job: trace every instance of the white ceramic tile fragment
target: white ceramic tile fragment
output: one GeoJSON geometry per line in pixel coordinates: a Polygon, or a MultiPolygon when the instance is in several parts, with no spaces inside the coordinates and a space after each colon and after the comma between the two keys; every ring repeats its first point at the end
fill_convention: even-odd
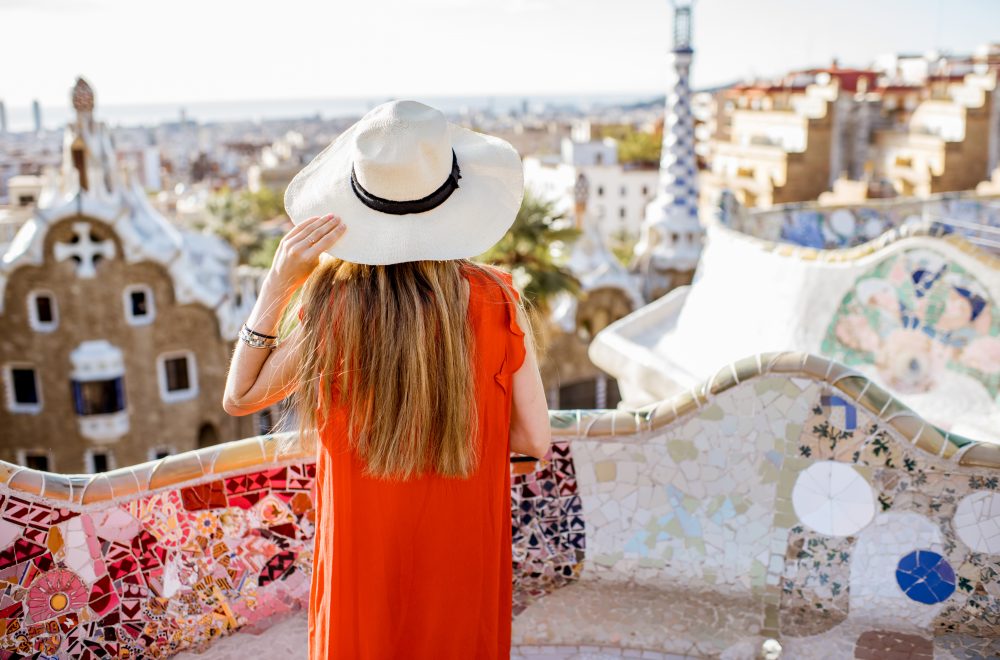
{"type": "Polygon", "coordinates": [[[845,536],[854,534],[865,527],[871,520],[875,512],[874,494],[868,482],[852,466],[834,461],[821,461],[813,464],[800,473],[793,488],[792,497],[795,512],[801,522],[817,532],[832,536],[845,536]]]}
{"type": "Polygon", "coordinates": [[[981,491],[966,496],[959,502],[953,521],[953,525],[956,533],[963,542],[975,551],[993,554],[1000,554],[1000,493],[981,491]]]}

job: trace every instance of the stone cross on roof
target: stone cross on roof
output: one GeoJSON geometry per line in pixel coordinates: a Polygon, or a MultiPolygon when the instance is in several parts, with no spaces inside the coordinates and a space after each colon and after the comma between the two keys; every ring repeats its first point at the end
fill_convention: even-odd
{"type": "Polygon", "coordinates": [[[54,244],[54,256],[57,261],[63,261],[67,259],[73,259],[77,265],[77,276],[81,278],[93,278],[96,274],[96,263],[99,258],[112,259],[115,255],[115,249],[114,242],[110,239],[96,241],[92,236],[90,222],[74,222],[73,227],[75,235],[73,241],[54,244]]]}

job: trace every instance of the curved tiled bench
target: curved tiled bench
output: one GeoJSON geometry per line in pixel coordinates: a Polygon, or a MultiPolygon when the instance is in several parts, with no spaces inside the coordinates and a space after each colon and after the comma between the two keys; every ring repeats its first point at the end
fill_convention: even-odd
{"type": "Polygon", "coordinates": [[[939,225],[938,229],[950,233],[956,233],[992,252],[1000,252],[1000,197],[966,192],[938,193],[925,198],[904,198],[870,199],[859,203],[842,205],[812,202],[787,203],[766,208],[746,209],[729,196],[720,199],[719,220],[742,233],[772,242],[828,250],[848,248],[879,241],[884,233],[911,225],[929,222],[939,225]]]}
{"type": "Polygon", "coordinates": [[[791,350],[819,354],[861,370],[934,423],[971,437],[1000,442],[1000,259],[977,249],[955,235],[940,235],[933,226],[899,228],[863,246],[840,250],[815,250],[751,237],[715,223],[708,228],[708,239],[694,284],[681,288],[615,322],[597,334],[589,350],[593,362],[616,377],[627,402],[637,406],[697,385],[721,364],[758,351],[791,350]]]}
{"type": "MultiPolygon", "coordinates": [[[[696,388],[640,411],[553,411],[554,451],[544,462],[512,462],[516,613],[514,623],[515,657],[619,655],[625,657],[754,657],[767,638],[777,639],[790,657],[879,657],[904,651],[914,657],[990,657],[1000,652],[1000,482],[1000,448],[941,433],[857,373],[815,356],[791,353],[753,356],[730,365],[696,388]]],[[[310,571],[312,446],[298,439],[281,455],[276,438],[251,438],[93,477],[51,475],[3,464],[0,520],[0,658],[37,653],[75,657],[130,654],[156,658],[207,644],[240,628],[259,631],[306,604],[310,571]]],[[[255,642],[267,646],[267,630],[255,642]]]]}

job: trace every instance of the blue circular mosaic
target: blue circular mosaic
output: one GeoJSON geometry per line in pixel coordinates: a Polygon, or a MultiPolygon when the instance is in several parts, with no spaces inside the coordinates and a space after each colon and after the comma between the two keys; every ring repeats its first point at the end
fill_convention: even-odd
{"type": "Polygon", "coordinates": [[[940,554],[927,550],[916,550],[902,557],[897,564],[896,579],[903,592],[911,599],[926,604],[940,603],[949,598],[956,588],[956,580],[953,568],[940,554]]]}

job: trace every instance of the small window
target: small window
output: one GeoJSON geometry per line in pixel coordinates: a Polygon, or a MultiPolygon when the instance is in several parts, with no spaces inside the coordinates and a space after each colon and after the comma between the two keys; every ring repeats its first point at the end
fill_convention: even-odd
{"type": "MultiPolygon", "coordinates": [[[[206,422],[200,427],[198,437],[198,447],[203,448],[215,445],[219,443],[219,437],[216,428],[210,423],[206,422]]],[[[262,413],[271,410],[266,408],[262,413]]]]}
{"type": "Polygon", "coordinates": [[[197,378],[194,354],[188,351],[160,356],[158,369],[161,395],[164,401],[170,402],[190,399],[196,396],[198,392],[197,378]]]}
{"type": "Polygon", "coordinates": [[[645,185],[641,187],[641,192],[644,197],[648,196],[649,191],[649,187],[645,185]]]}
{"type": "Polygon", "coordinates": [[[620,195],[623,197],[627,196],[627,187],[623,185],[623,186],[620,187],[620,195]]]}
{"type": "Polygon", "coordinates": [[[54,320],[54,309],[53,300],[47,296],[38,296],[35,301],[36,311],[37,317],[40,323],[44,323],[51,324],[54,320]]]}
{"type": "Polygon", "coordinates": [[[40,471],[51,471],[51,462],[47,452],[32,450],[21,450],[19,453],[19,463],[27,468],[40,471]]]}
{"type": "Polygon", "coordinates": [[[108,457],[106,453],[98,453],[93,455],[92,456],[92,466],[91,473],[102,473],[108,471],[108,457]]]}
{"type": "Polygon", "coordinates": [[[27,365],[8,365],[4,370],[5,388],[7,392],[7,408],[13,412],[38,413],[41,408],[41,394],[36,370],[32,367],[27,365]]]}
{"type": "Polygon", "coordinates": [[[102,450],[87,450],[85,457],[85,462],[88,473],[93,474],[99,474],[114,469],[114,462],[112,454],[108,451],[102,450]]]}
{"type": "Polygon", "coordinates": [[[123,378],[119,377],[114,379],[87,381],[72,381],[75,407],[77,414],[82,416],[91,415],[109,414],[121,411],[125,409],[123,378]]]}
{"type": "Polygon", "coordinates": [[[619,212],[619,217],[623,220],[626,216],[626,208],[624,207],[620,207],[619,212]]]}
{"type": "Polygon", "coordinates": [[[58,310],[55,296],[51,292],[43,291],[32,291],[28,297],[28,314],[30,327],[39,332],[49,332],[57,328],[58,322],[58,310]]]}
{"type": "Polygon", "coordinates": [[[603,196],[604,192],[604,187],[600,185],[596,187],[596,193],[598,197],[599,197],[603,196]]]}
{"type": "Polygon", "coordinates": [[[126,320],[132,325],[142,325],[151,323],[155,316],[155,308],[152,290],[147,285],[133,285],[126,288],[124,292],[124,304],[126,320]]]}
{"type": "Polygon", "coordinates": [[[189,375],[188,362],[186,357],[178,357],[165,360],[164,365],[166,376],[166,387],[167,391],[172,392],[182,391],[190,389],[190,380],[189,375]]]}

